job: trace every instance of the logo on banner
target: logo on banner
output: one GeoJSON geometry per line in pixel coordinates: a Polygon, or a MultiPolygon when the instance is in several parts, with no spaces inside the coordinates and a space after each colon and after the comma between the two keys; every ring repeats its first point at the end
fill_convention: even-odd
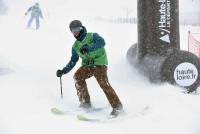
{"type": "Polygon", "coordinates": [[[188,87],[186,86],[190,86],[196,82],[198,75],[198,71],[195,65],[191,64],[192,63],[184,62],[186,63],[182,63],[177,66],[174,72],[174,78],[177,84],[181,86],[188,87]]]}
{"type": "Polygon", "coordinates": [[[165,36],[164,33],[165,32],[161,32],[161,35],[164,35],[164,36],[163,36],[160,38],[161,40],[166,42],[169,43],[170,43],[170,39],[169,34],[166,34],[165,36]]]}
{"type": "Polygon", "coordinates": [[[160,33],[160,40],[164,41],[165,42],[170,43],[170,32],[169,30],[171,26],[170,22],[171,18],[170,8],[171,10],[170,0],[158,0],[158,1],[160,5],[160,9],[159,10],[160,14],[159,23],[158,21],[160,33]]]}

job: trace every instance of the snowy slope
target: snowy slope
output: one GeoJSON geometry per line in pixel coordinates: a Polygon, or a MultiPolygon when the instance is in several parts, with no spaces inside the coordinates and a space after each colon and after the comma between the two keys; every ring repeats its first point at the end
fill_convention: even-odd
{"type": "MultiPolygon", "coordinates": [[[[95,14],[87,14],[88,11],[82,12],[89,16],[84,17],[71,9],[69,5],[76,5],[72,1],[68,1],[68,5],[62,0],[58,1],[57,4],[43,0],[40,5],[44,7],[45,18],[41,24],[41,30],[25,29],[27,18],[23,16],[24,11],[31,2],[27,1],[11,5],[10,13],[6,16],[0,16],[0,35],[1,39],[0,48],[0,103],[1,107],[0,114],[0,134],[63,134],[70,133],[77,134],[81,133],[86,134],[99,134],[103,133],[128,134],[162,134],[200,134],[200,128],[198,124],[200,121],[200,99],[199,95],[190,95],[182,93],[184,90],[167,84],[157,85],[152,85],[127,63],[126,58],[126,53],[131,44],[137,42],[137,32],[136,25],[132,24],[115,24],[107,22],[91,20],[87,17],[95,14]],[[60,89],[59,80],[55,75],[56,70],[66,65],[70,58],[71,54],[71,48],[74,38],[68,29],[68,25],[71,20],[79,17],[83,20],[83,24],[87,27],[88,31],[97,32],[105,38],[109,61],[108,74],[110,82],[118,94],[124,105],[125,111],[133,116],[127,119],[104,123],[96,123],[80,122],[73,115],[65,116],[56,116],[50,113],[50,109],[55,106],[68,110],[72,110],[78,108],[78,101],[73,80],[73,75],[80,65],[80,61],[71,72],[63,77],[63,85],[64,99],[60,100],[60,89]],[[145,112],[140,113],[143,108],[148,108],[145,112]],[[70,15],[64,12],[66,10],[73,14],[70,15]]],[[[93,77],[87,81],[89,90],[93,104],[97,107],[108,107],[107,113],[99,114],[102,118],[111,111],[107,99],[93,77]]],[[[182,49],[187,49],[187,27],[181,27],[181,45],[182,49]]],[[[121,5],[117,0],[116,5],[121,5]]]]}

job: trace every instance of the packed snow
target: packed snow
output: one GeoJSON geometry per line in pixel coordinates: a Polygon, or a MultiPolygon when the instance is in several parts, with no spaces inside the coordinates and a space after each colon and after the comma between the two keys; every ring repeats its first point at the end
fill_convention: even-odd
{"type": "MultiPolygon", "coordinates": [[[[61,0],[56,3],[43,0],[41,3],[45,20],[41,20],[41,28],[38,30],[34,30],[34,24],[32,29],[27,29],[26,26],[29,16],[24,17],[24,13],[32,2],[28,1],[24,2],[17,2],[10,7],[12,7],[6,15],[0,17],[0,34],[1,38],[0,49],[0,103],[1,107],[0,114],[0,134],[64,134],[68,133],[79,134],[99,134],[103,133],[124,134],[200,134],[200,128],[198,123],[200,122],[200,98],[198,93],[192,94],[184,94],[185,90],[166,83],[158,85],[152,84],[135,69],[131,67],[126,59],[126,53],[130,46],[137,41],[137,24],[113,23],[101,20],[96,20],[86,11],[74,12],[78,8],[85,9],[72,1],[61,0]],[[104,123],[98,122],[94,123],[78,121],[75,115],[55,115],[50,112],[51,107],[58,107],[65,110],[75,110],[79,106],[73,79],[73,75],[80,65],[80,60],[73,70],[62,77],[64,98],[60,99],[60,82],[56,75],[56,70],[64,67],[70,61],[72,44],[75,40],[68,28],[68,23],[74,19],[80,19],[89,32],[98,32],[105,40],[109,63],[108,68],[108,76],[111,84],[120,98],[124,106],[125,111],[130,118],[118,119],[104,123]],[[80,14],[85,14],[85,17],[80,14]]],[[[94,78],[87,79],[87,81],[92,103],[96,107],[106,107],[106,112],[99,113],[99,118],[107,116],[112,110],[102,90],[94,78]]],[[[191,27],[185,26],[180,26],[181,40],[181,49],[187,50],[187,32],[191,27]]],[[[116,1],[113,13],[121,3],[116,1]]],[[[111,17],[106,5],[105,10],[108,12],[107,17],[111,17]]],[[[94,14],[98,14],[101,10],[97,10],[94,14]]],[[[192,27],[194,29],[198,27],[192,27]]]]}

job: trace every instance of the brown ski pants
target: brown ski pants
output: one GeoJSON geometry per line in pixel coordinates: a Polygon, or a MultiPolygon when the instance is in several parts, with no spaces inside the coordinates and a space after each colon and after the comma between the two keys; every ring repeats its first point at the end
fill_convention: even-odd
{"type": "Polygon", "coordinates": [[[109,102],[113,108],[123,107],[117,95],[114,90],[111,86],[108,80],[107,73],[107,66],[102,65],[102,66],[89,67],[87,66],[80,67],[76,72],[74,76],[75,84],[75,86],[77,90],[77,94],[79,98],[80,103],[82,104],[86,103],[90,104],[90,96],[88,92],[86,81],[86,79],[87,79],[93,76],[95,77],[98,83],[103,90],[109,102]]]}

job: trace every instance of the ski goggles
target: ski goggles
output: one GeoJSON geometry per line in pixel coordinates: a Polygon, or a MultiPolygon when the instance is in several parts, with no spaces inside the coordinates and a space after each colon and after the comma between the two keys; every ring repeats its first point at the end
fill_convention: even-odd
{"type": "Polygon", "coordinates": [[[71,32],[75,33],[73,32],[79,32],[84,28],[80,27],[74,27],[76,28],[71,28],[71,32]]]}

